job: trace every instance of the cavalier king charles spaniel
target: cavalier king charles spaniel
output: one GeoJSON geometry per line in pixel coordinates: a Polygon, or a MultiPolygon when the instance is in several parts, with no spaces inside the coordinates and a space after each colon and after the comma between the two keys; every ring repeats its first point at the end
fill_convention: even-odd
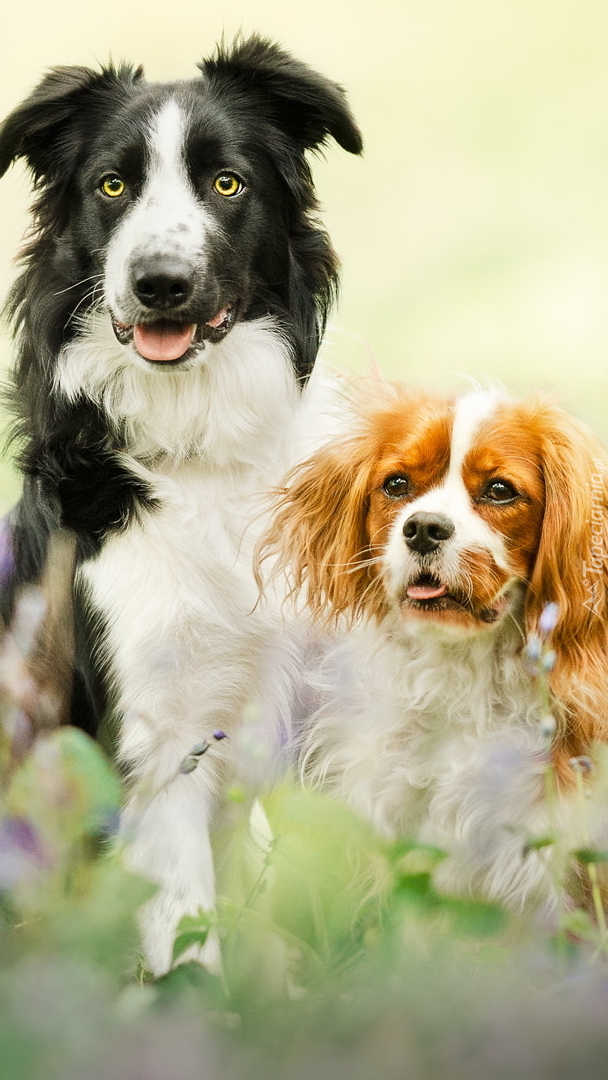
{"type": "Polygon", "coordinates": [[[470,392],[452,400],[400,385],[376,383],[352,395],[352,428],[294,471],[282,493],[266,550],[277,552],[280,566],[291,572],[294,595],[305,599],[313,620],[333,628],[332,642],[312,677],[322,702],[304,726],[301,749],[304,774],[346,802],[387,838],[408,837],[446,851],[435,876],[438,889],[521,907],[539,903],[548,913],[557,903],[548,837],[567,836],[581,847],[589,826],[594,841],[601,841],[608,819],[598,806],[585,825],[580,820],[576,770],[589,774],[596,744],[608,741],[607,536],[608,458],[599,440],[583,425],[541,396],[515,400],[496,390],[470,392]]]}

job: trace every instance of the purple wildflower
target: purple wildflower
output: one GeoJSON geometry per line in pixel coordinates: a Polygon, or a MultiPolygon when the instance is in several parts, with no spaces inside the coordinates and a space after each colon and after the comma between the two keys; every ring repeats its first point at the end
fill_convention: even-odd
{"type": "Polygon", "coordinates": [[[536,633],[532,632],[528,635],[526,647],[526,655],[529,660],[534,663],[540,659],[542,648],[540,637],[536,633]]]}
{"type": "Polygon", "coordinates": [[[552,713],[546,713],[539,722],[540,731],[543,737],[548,740],[552,740],[556,732],[557,726],[555,718],[552,713]]]}
{"type": "Polygon", "coordinates": [[[10,579],[13,573],[14,569],[13,534],[12,515],[9,514],[0,520],[0,583],[4,584],[10,579]]]}
{"type": "Polygon", "coordinates": [[[44,850],[39,835],[30,822],[25,817],[5,817],[0,823],[0,891],[6,891],[25,883],[35,873],[48,865],[48,857],[44,850]]]}
{"type": "Polygon", "coordinates": [[[582,755],[581,756],[570,758],[569,763],[574,772],[587,773],[591,772],[593,768],[593,763],[589,757],[582,755]]]}
{"type": "Polygon", "coordinates": [[[557,657],[554,650],[548,650],[542,655],[541,666],[544,672],[552,672],[555,665],[557,657]]]}
{"type": "Polygon", "coordinates": [[[539,632],[543,635],[548,635],[555,629],[559,616],[559,605],[554,602],[545,604],[538,621],[538,626],[539,632]]]}

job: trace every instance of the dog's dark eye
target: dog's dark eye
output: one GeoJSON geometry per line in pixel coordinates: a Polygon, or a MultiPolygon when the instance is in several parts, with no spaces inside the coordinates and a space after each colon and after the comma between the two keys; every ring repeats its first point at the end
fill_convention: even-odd
{"type": "Polygon", "coordinates": [[[383,488],[384,492],[391,498],[398,499],[406,497],[410,492],[410,482],[407,476],[400,474],[396,474],[389,477],[384,481],[383,488]]]}
{"type": "Polygon", "coordinates": [[[242,191],[244,186],[239,177],[232,173],[226,172],[217,176],[214,182],[214,188],[217,193],[223,196],[229,197],[233,197],[237,195],[242,191]]]}
{"type": "Polygon", "coordinates": [[[499,504],[504,504],[509,503],[518,497],[518,492],[510,482],[500,479],[494,479],[487,484],[482,493],[482,500],[499,504]]]}
{"type": "Polygon", "coordinates": [[[101,192],[112,199],[120,196],[124,193],[126,186],[123,180],[118,175],[110,174],[103,178],[100,185],[101,192]]]}

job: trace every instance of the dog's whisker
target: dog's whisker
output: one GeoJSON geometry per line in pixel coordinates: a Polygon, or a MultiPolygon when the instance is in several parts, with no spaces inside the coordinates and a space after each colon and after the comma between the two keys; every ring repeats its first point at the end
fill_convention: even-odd
{"type": "Polygon", "coordinates": [[[90,281],[100,282],[100,274],[94,274],[81,279],[61,290],[57,290],[52,294],[56,297],[63,295],[80,287],[90,281]]]}
{"type": "Polygon", "coordinates": [[[69,318],[81,325],[86,326],[87,320],[91,313],[100,309],[103,305],[103,299],[95,300],[95,288],[85,294],[71,312],[69,318]],[[79,310],[86,307],[86,311],[81,315],[79,310]]]}

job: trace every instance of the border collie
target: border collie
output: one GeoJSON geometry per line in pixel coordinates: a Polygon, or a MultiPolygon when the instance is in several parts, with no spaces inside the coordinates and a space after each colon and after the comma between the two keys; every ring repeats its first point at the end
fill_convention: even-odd
{"type": "MultiPolygon", "coordinates": [[[[330,136],[351,154],[361,152],[361,138],[340,87],[257,35],[202,62],[197,79],[162,84],[145,82],[139,67],[53,69],[0,128],[0,175],[19,157],[25,158],[35,184],[34,226],[8,306],[19,337],[10,393],[25,489],[11,519],[13,573],[3,601],[7,620],[19,587],[39,579],[55,533],[68,529],[75,538],[75,664],[72,721],[92,731],[108,711],[119,719],[118,757],[134,782],[122,822],[130,866],[159,885],[141,916],[146,962],[155,974],[169,969],[175,928],[183,915],[214,906],[214,878],[209,827],[230,755],[229,741],[218,742],[190,774],[179,767],[192,748],[204,749],[215,731],[234,732],[246,701],[259,690],[280,629],[270,607],[257,607],[252,551],[261,496],[292,462],[302,386],[311,372],[337,281],[337,258],[315,216],[316,202],[306,152],[320,148],[330,136]]],[[[209,939],[196,956],[211,967],[217,962],[217,944],[209,939]]]]}

